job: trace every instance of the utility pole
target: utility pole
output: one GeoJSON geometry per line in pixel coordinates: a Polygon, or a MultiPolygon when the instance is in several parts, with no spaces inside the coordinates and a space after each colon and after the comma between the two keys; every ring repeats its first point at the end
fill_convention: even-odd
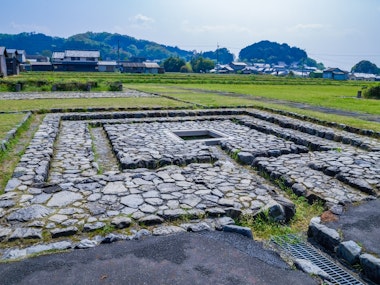
{"type": "Polygon", "coordinates": [[[219,45],[217,41],[217,47],[216,54],[217,58],[216,67],[216,73],[219,73],[219,45]]]}

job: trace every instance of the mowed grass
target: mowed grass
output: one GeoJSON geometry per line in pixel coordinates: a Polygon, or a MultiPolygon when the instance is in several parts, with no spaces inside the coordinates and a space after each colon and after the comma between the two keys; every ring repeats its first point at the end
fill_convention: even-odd
{"type": "Polygon", "coordinates": [[[25,114],[19,113],[15,114],[0,114],[0,140],[4,140],[7,133],[8,132],[17,126],[17,124],[19,124],[25,116],[25,114]]]}
{"type": "Polygon", "coordinates": [[[258,100],[262,97],[264,98],[303,103],[311,105],[371,114],[380,115],[380,100],[356,98],[357,92],[361,87],[348,85],[335,86],[317,85],[264,85],[246,84],[242,85],[236,84],[232,85],[224,84],[206,84],[204,85],[192,84],[177,86],[179,85],[151,85],[136,85],[130,85],[131,88],[138,88],[150,92],[156,92],[162,94],[166,94],[184,100],[192,98],[194,103],[204,104],[212,106],[216,106],[225,104],[240,105],[246,102],[250,103],[247,99],[239,98],[239,94],[247,95],[258,100]],[[206,93],[206,91],[220,92],[223,93],[229,92],[234,95],[233,100],[229,100],[228,96],[224,96],[211,93],[206,93]],[[186,90],[192,90],[185,93],[186,90]]]}
{"type": "Polygon", "coordinates": [[[144,108],[153,108],[157,107],[166,108],[180,108],[178,107],[188,108],[193,105],[169,99],[158,97],[151,97],[149,98],[145,97],[143,98],[90,98],[68,99],[46,99],[24,100],[2,100],[0,106],[0,111],[6,112],[13,111],[48,111],[52,109],[62,109],[66,110],[74,108],[78,108],[82,109],[93,108],[137,109],[144,108]]]}

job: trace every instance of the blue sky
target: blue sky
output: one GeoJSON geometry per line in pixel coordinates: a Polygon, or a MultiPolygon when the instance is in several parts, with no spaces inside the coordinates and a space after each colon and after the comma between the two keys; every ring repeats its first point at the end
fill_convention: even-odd
{"type": "Polygon", "coordinates": [[[380,67],[380,0],[214,0],[77,0],[19,0],[15,2],[9,1],[1,4],[0,33],[16,34],[22,32],[41,32],[49,35],[64,37],[89,31],[119,33],[168,45],[176,46],[188,50],[207,51],[216,49],[217,45],[227,48],[236,55],[243,48],[258,41],[267,40],[284,43],[304,49],[308,55],[330,67],[340,67],[348,70],[359,61],[365,59],[371,61],[380,67]],[[8,13],[2,11],[13,11],[8,13]]]}

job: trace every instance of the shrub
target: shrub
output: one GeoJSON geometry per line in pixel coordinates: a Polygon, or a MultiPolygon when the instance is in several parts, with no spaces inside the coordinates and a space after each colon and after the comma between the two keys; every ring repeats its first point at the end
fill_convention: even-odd
{"type": "Polygon", "coordinates": [[[368,88],[364,89],[363,93],[363,97],[369,99],[380,99],[380,85],[375,85],[377,86],[372,86],[368,88]]]}

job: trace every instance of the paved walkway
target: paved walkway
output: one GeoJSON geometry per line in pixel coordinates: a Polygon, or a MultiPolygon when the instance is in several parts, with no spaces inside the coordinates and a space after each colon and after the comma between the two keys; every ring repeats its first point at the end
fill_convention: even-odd
{"type": "Polygon", "coordinates": [[[39,257],[18,262],[5,264],[0,264],[1,283],[9,285],[14,284],[43,285],[70,284],[124,284],[129,285],[151,284],[192,285],[201,284],[239,285],[268,284],[298,284],[302,285],[321,284],[307,274],[292,269],[274,252],[263,249],[262,245],[247,238],[239,235],[220,232],[206,232],[201,234],[191,233],[180,234],[163,237],[150,237],[137,241],[119,242],[90,249],[72,251],[74,252],[39,257]]]}

